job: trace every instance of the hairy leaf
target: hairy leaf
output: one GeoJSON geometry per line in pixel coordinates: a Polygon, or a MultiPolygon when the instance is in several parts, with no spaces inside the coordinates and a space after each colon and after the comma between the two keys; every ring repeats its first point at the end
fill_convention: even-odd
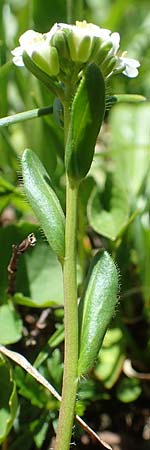
{"type": "Polygon", "coordinates": [[[37,156],[32,150],[26,149],[24,152],[22,159],[22,169],[24,185],[25,191],[28,199],[43,229],[49,243],[52,248],[61,259],[64,255],[64,232],[65,220],[63,212],[60,203],[52,186],[50,178],[41,162],[37,156]]]}
{"type": "Polygon", "coordinates": [[[94,258],[90,267],[87,279],[86,287],[80,302],[79,309],[80,335],[79,357],[78,366],[78,372],[79,376],[87,372],[93,366],[98,353],[101,347],[105,333],[106,333],[109,323],[114,313],[117,301],[118,273],[115,264],[110,256],[105,250],[97,253],[94,258]]]}

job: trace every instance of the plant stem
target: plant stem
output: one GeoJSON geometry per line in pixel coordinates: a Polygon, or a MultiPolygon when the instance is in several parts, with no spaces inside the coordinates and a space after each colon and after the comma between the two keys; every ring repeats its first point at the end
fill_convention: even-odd
{"type": "Polygon", "coordinates": [[[66,248],[64,266],[64,283],[65,303],[64,307],[65,313],[65,352],[64,371],[62,395],[62,401],[60,409],[59,422],[55,450],[68,450],[70,446],[70,441],[72,433],[72,425],[73,425],[77,385],[78,381],[77,376],[78,350],[78,323],[77,300],[76,273],[76,220],[77,198],[77,188],[72,189],[67,178],[67,183],[66,228],[66,248]]]}
{"type": "MultiPolygon", "coordinates": [[[[62,400],[60,410],[58,428],[56,439],[55,450],[68,450],[70,447],[70,442],[72,433],[72,429],[75,412],[76,393],[78,381],[77,375],[78,353],[78,319],[77,296],[76,265],[76,228],[77,204],[78,188],[71,185],[66,174],[66,217],[65,240],[64,278],[64,294],[65,300],[64,300],[65,334],[65,346],[64,369],[62,396],[62,400]]],[[[66,102],[64,118],[65,126],[65,142],[66,142],[70,116],[69,100],[68,103],[66,102]]]]}
{"type": "Polygon", "coordinates": [[[73,21],[73,1],[75,0],[67,0],[67,21],[68,23],[72,23],[73,21]]]}

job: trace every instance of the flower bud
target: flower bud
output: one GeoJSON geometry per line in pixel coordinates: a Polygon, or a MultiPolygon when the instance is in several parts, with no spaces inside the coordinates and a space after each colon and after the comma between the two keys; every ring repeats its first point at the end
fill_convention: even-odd
{"type": "Polygon", "coordinates": [[[51,46],[46,36],[36,32],[29,30],[21,36],[19,40],[20,46],[12,52],[14,56],[14,63],[21,66],[23,65],[23,56],[24,52],[27,54],[31,61],[44,72],[50,76],[57,76],[59,72],[59,61],[58,56],[57,49],[51,46]]]}
{"type": "Polygon", "coordinates": [[[44,43],[38,47],[40,48],[34,51],[33,50],[32,56],[33,62],[42,70],[46,73],[51,76],[57,76],[59,72],[59,63],[58,54],[56,48],[49,45],[50,44],[44,43]]]}
{"type": "Polygon", "coordinates": [[[109,40],[107,41],[102,43],[99,49],[99,51],[97,55],[96,60],[95,62],[100,66],[101,64],[107,56],[112,47],[112,43],[111,40],[109,40]]]}
{"type": "Polygon", "coordinates": [[[91,51],[91,44],[92,44],[90,36],[87,35],[87,36],[82,37],[82,34],[80,38],[76,33],[73,32],[68,35],[68,44],[72,61],[76,62],[80,62],[84,63],[88,61],[90,57],[91,51]]]}
{"type": "MultiPolygon", "coordinates": [[[[17,65],[23,66],[25,60],[23,57],[24,52],[28,55],[28,59],[44,72],[46,76],[53,77],[59,77],[59,81],[66,83],[70,82],[70,75],[75,65],[77,69],[75,72],[78,84],[78,72],[86,69],[85,64],[94,63],[99,66],[105,79],[117,73],[122,73],[129,77],[134,77],[138,75],[139,62],[133,59],[126,57],[126,53],[120,54],[119,50],[120,40],[120,35],[116,32],[112,33],[107,29],[103,29],[93,24],[84,22],[76,22],[76,26],[62,23],[56,24],[52,27],[50,31],[44,34],[38,33],[30,29],[19,38],[20,46],[12,51],[14,57],[13,61],[17,65]]],[[[35,75],[36,70],[33,71],[35,75]]],[[[29,71],[30,68],[28,63],[29,71]]]]}
{"type": "Polygon", "coordinates": [[[54,46],[57,50],[61,61],[61,58],[69,59],[69,51],[65,34],[63,30],[58,30],[52,37],[50,42],[52,46],[54,46]]]}

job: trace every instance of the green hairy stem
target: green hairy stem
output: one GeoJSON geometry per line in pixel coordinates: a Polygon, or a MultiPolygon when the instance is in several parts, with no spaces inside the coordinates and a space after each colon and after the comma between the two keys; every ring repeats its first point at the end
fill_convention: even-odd
{"type": "MultiPolygon", "coordinates": [[[[64,270],[64,295],[65,331],[65,347],[64,370],[62,396],[62,400],[60,409],[58,429],[56,439],[55,450],[68,450],[70,446],[75,410],[76,395],[78,380],[77,375],[78,353],[78,320],[77,297],[76,265],[76,227],[77,205],[78,188],[71,186],[68,178],[66,175],[66,217],[65,240],[65,254],[63,272],[64,270]]],[[[69,107],[66,105],[65,114],[65,138],[66,140],[69,123],[69,107]]]]}

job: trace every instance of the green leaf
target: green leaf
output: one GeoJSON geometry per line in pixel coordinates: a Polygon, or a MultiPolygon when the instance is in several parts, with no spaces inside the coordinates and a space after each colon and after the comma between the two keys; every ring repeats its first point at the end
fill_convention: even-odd
{"type": "Polygon", "coordinates": [[[90,168],[93,159],[96,141],[103,119],[105,108],[105,85],[103,77],[98,67],[94,63],[87,66],[85,73],[80,83],[72,104],[71,113],[71,117],[66,148],[66,169],[69,176],[74,182],[79,181],[85,177],[90,168]]]}
{"type": "Polygon", "coordinates": [[[114,175],[108,175],[104,191],[102,195],[100,195],[98,188],[94,189],[88,203],[88,210],[87,208],[89,222],[93,229],[98,233],[114,241],[127,225],[129,220],[129,207],[128,196],[125,188],[124,183],[119,176],[115,173],[114,175]]]}
{"type": "Polygon", "coordinates": [[[149,212],[143,215],[141,221],[141,217],[137,217],[130,228],[130,232],[129,236],[134,244],[138,266],[138,272],[141,282],[142,294],[144,299],[145,313],[149,320],[150,308],[150,278],[149,274],[150,270],[150,233],[149,216],[149,212]]]}
{"type": "Polygon", "coordinates": [[[110,146],[111,154],[116,159],[116,169],[120,174],[126,185],[130,195],[137,195],[142,185],[150,167],[150,154],[149,150],[150,134],[149,122],[150,112],[150,103],[146,102],[137,105],[116,105],[112,110],[110,116],[110,123],[112,138],[110,146]]]}
{"type": "Polygon", "coordinates": [[[103,343],[100,353],[98,357],[98,363],[94,371],[96,378],[103,382],[104,386],[108,389],[112,388],[112,387],[117,380],[121,372],[124,359],[124,339],[123,334],[120,328],[115,328],[107,331],[103,343]]]}
{"type": "Polygon", "coordinates": [[[36,358],[34,365],[37,368],[39,368],[42,363],[47,359],[53,348],[57,347],[61,343],[63,342],[64,338],[64,324],[58,326],[60,327],[52,334],[47,343],[42,349],[36,358]]]}
{"type": "Polygon", "coordinates": [[[64,256],[64,236],[65,218],[59,201],[51,185],[51,181],[44,167],[41,162],[37,156],[32,150],[26,149],[24,152],[22,159],[22,169],[24,185],[25,191],[28,199],[43,229],[49,243],[52,248],[56,253],[58,257],[63,258],[64,256]]]}
{"type": "Polygon", "coordinates": [[[87,278],[85,289],[79,305],[80,339],[79,351],[78,374],[80,376],[87,372],[93,366],[98,353],[101,347],[105,333],[106,333],[109,323],[115,311],[117,300],[118,278],[117,270],[115,264],[110,256],[105,250],[97,253],[93,259],[87,278]]]}
{"type": "Polygon", "coordinates": [[[47,432],[48,430],[50,419],[50,414],[47,414],[47,412],[43,412],[39,417],[32,422],[30,424],[30,429],[34,437],[34,440],[37,448],[41,448],[46,437],[47,432]]]}
{"type": "MultiPolygon", "coordinates": [[[[63,280],[61,266],[58,261],[54,253],[47,244],[39,240],[36,245],[33,251],[28,252],[24,255],[24,259],[27,270],[28,282],[30,293],[30,297],[23,296],[18,293],[15,295],[14,300],[18,303],[26,305],[32,307],[42,307],[55,306],[63,303],[63,280]]],[[[23,281],[23,275],[22,271],[23,267],[20,267],[20,275],[23,281]]]]}
{"type": "Polygon", "coordinates": [[[51,396],[49,392],[42,387],[41,386],[35,379],[28,374],[25,373],[20,367],[16,366],[15,369],[15,376],[16,382],[19,392],[19,394],[26,398],[30,401],[32,405],[37,406],[37,407],[42,409],[43,407],[48,409],[48,404],[51,398],[51,396]]]}
{"type": "Polygon", "coordinates": [[[4,305],[0,306],[0,344],[5,344],[5,345],[9,344],[14,343],[20,340],[22,336],[22,322],[13,305],[10,301],[9,303],[4,305]]]}
{"type": "Polygon", "coordinates": [[[0,213],[2,212],[4,208],[6,208],[8,204],[17,203],[20,198],[23,203],[23,196],[21,193],[21,191],[13,185],[7,181],[6,180],[6,179],[1,176],[0,177],[0,213]]]}
{"type": "Polygon", "coordinates": [[[116,389],[116,394],[118,399],[123,402],[126,403],[132,402],[136,400],[140,395],[142,391],[141,385],[139,380],[135,378],[123,378],[120,382],[116,389]]]}
{"type": "Polygon", "coordinates": [[[5,439],[9,432],[13,424],[17,411],[17,397],[15,381],[14,381],[12,368],[11,368],[10,364],[7,363],[1,355],[0,358],[0,443],[2,443],[5,439]]]}

